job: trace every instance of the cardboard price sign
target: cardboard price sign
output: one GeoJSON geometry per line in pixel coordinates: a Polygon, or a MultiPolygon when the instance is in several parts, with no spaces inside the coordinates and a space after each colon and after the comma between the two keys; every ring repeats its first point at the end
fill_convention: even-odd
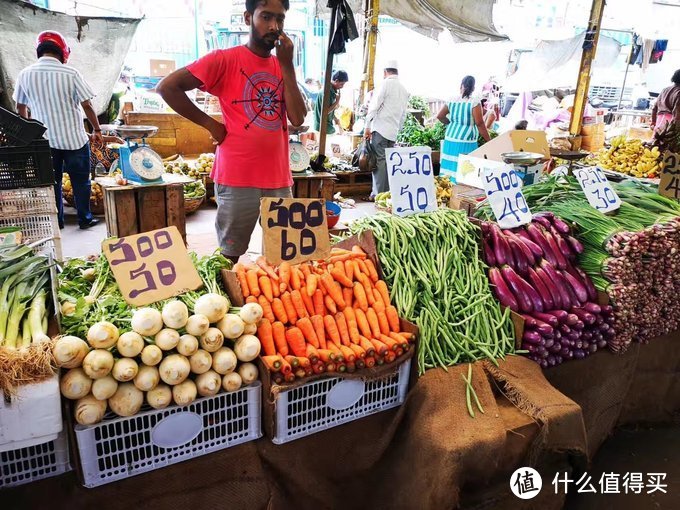
{"type": "Polygon", "coordinates": [[[143,306],[197,289],[204,285],[188,254],[180,233],[175,226],[116,239],[109,239],[102,242],[102,251],[109,262],[116,281],[126,302],[133,306],[143,306]]]}
{"type": "Polygon", "coordinates": [[[406,148],[386,149],[386,159],[388,178],[391,192],[392,210],[397,216],[405,216],[416,213],[433,211],[437,209],[436,193],[431,156],[432,149],[428,147],[410,147],[406,148]]]}
{"type": "Polygon", "coordinates": [[[664,167],[660,175],[659,194],[666,197],[677,200],[680,200],[680,154],[673,153],[669,151],[666,151],[663,156],[664,167]]]}
{"type": "Polygon", "coordinates": [[[621,201],[601,169],[597,167],[577,168],[573,172],[580,185],[583,190],[590,205],[597,210],[603,213],[611,212],[620,208],[621,201]]]}
{"type": "Polygon", "coordinates": [[[504,229],[513,228],[530,223],[532,216],[525,198],[521,190],[522,182],[513,168],[507,164],[502,167],[486,167],[482,169],[482,178],[484,189],[499,226],[504,229]]]}
{"type": "Polygon", "coordinates": [[[325,203],[320,199],[262,198],[260,207],[261,223],[263,231],[264,257],[271,263],[277,265],[284,261],[294,264],[310,260],[317,260],[324,259],[330,256],[330,243],[326,217],[325,203]]]}

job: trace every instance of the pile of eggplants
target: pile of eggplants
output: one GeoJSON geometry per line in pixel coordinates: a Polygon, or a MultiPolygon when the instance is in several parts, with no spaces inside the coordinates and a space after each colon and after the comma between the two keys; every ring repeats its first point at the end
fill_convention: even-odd
{"type": "Polygon", "coordinates": [[[522,315],[525,322],[521,349],[528,351],[528,357],[546,368],[574,359],[581,359],[615,342],[613,309],[610,305],[602,306],[597,303],[597,291],[590,278],[575,263],[577,256],[583,252],[583,245],[572,236],[570,226],[552,213],[542,213],[534,216],[531,223],[519,228],[502,230],[496,223],[483,222],[481,226],[483,235],[483,257],[489,268],[489,277],[495,295],[501,304],[522,315]]]}

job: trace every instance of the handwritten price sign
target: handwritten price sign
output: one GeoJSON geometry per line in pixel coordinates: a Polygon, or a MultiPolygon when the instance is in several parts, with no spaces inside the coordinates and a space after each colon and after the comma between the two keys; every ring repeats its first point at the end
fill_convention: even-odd
{"type": "Polygon", "coordinates": [[[483,167],[482,172],[482,179],[485,192],[498,223],[501,228],[512,228],[527,224],[531,221],[532,216],[524,196],[521,190],[522,182],[512,166],[506,165],[502,167],[483,167]]]}
{"type": "Polygon", "coordinates": [[[325,202],[317,199],[300,199],[262,198],[260,210],[263,232],[264,256],[271,264],[279,264],[284,261],[293,264],[309,260],[317,260],[327,258],[330,254],[330,244],[326,216],[325,202]]]}
{"type": "Polygon", "coordinates": [[[406,148],[386,149],[386,158],[388,178],[391,192],[392,210],[396,215],[403,216],[421,212],[429,212],[437,209],[436,195],[431,155],[432,150],[428,147],[410,147],[406,148]]]}
{"type": "Polygon", "coordinates": [[[597,167],[582,168],[575,169],[574,174],[584,192],[589,203],[592,207],[603,213],[614,211],[620,208],[621,201],[601,169],[597,167]]]}
{"type": "Polygon", "coordinates": [[[666,150],[663,157],[664,167],[660,175],[659,192],[660,195],[673,199],[678,200],[680,199],[680,154],[676,154],[666,150]]]}
{"type": "Polygon", "coordinates": [[[102,250],[110,265],[116,281],[126,302],[133,306],[143,306],[197,289],[203,285],[202,281],[190,258],[178,229],[174,226],[122,238],[105,240],[102,244],[102,250]]]}

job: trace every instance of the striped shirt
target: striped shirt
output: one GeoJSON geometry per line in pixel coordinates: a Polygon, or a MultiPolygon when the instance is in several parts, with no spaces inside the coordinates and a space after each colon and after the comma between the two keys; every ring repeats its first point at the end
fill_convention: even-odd
{"type": "Polygon", "coordinates": [[[473,108],[480,104],[479,100],[458,98],[449,103],[448,107],[449,111],[449,117],[450,122],[447,127],[445,137],[447,141],[463,142],[476,141],[480,135],[472,113],[473,108]]]}
{"type": "Polygon", "coordinates": [[[51,149],[74,150],[82,148],[89,140],[83,124],[84,113],[80,104],[94,97],[94,93],[77,69],[63,64],[55,58],[44,55],[34,64],[22,70],[18,76],[13,98],[16,103],[27,105],[30,109],[32,118],[41,122],[48,128],[44,136],[49,140],[51,149]]]}

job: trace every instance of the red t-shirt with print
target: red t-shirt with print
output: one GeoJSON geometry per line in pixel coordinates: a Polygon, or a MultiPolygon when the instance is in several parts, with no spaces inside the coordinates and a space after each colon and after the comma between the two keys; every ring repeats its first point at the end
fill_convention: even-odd
{"type": "Polygon", "coordinates": [[[229,186],[271,189],[293,186],[292,176],[289,164],[289,150],[283,79],[278,59],[273,56],[264,58],[255,54],[244,45],[224,50],[216,50],[187,66],[188,71],[203,83],[202,90],[216,96],[219,100],[227,135],[224,141],[217,147],[215,161],[211,176],[216,183],[229,186]]]}

